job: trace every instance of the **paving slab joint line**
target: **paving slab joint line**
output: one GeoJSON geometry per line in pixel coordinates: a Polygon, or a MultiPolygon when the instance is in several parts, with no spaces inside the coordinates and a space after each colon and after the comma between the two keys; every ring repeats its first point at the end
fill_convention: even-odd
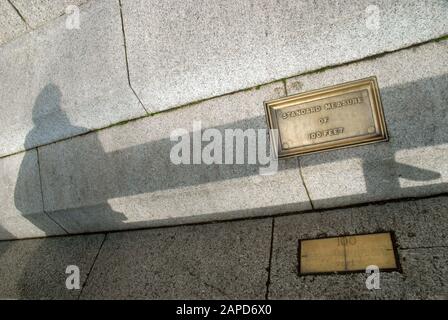
{"type": "Polygon", "coordinates": [[[315,210],[315,207],[312,200],[308,189],[306,185],[305,179],[303,175],[301,165],[300,158],[297,158],[297,163],[299,170],[299,172],[302,182],[304,188],[310,203],[312,210],[315,210]]]}
{"type": "Polygon", "coordinates": [[[271,281],[272,257],[273,255],[274,233],[275,225],[275,217],[272,217],[271,232],[270,249],[269,253],[268,272],[268,278],[266,284],[265,300],[269,300],[269,293],[271,281]]]}
{"type": "Polygon", "coordinates": [[[443,248],[443,249],[447,248],[448,250],[448,245],[439,245],[435,246],[426,246],[408,247],[400,247],[397,249],[402,250],[410,250],[427,249],[438,249],[443,248]]]}
{"type": "MultiPolygon", "coordinates": [[[[18,36],[0,44],[0,48],[8,43],[12,41],[20,38],[31,32],[42,28],[51,23],[55,20],[61,17],[66,15],[65,11],[57,16],[54,17],[47,21],[42,24],[38,25],[36,28],[32,28],[26,20],[22,15],[19,10],[15,7],[11,1],[12,0],[7,0],[12,6],[18,14],[23,21],[24,21],[27,27],[27,32],[24,32],[18,36]]],[[[80,8],[84,7],[85,6],[93,0],[90,0],[86,2],[78,5],[76,5],[80,8]]]]}
{"type": "MultiPolygon", "coordinates": [[[[26,25],[27,29],[32,30],[33,30],[33,29],[18,9],[11,1],[12,0],[7,0],[7,1],[13,8],[19,16],[21,19],[26,25]]],[[[10,41],[14,39],[16,38],[12,38],[11,40],[10,38],[10,41]]],[[[8,40],[7,42],[9,42],[8,40]]]]}
{"type": "MultiPolygon", "coordinates": [[[[373,60],[395,53],[423,46],[432,43],[436,43],[448,40],[448,34],[420,42],[418,42],[392,50],[388,50],[356,59],[344,62],[332,64],[314,69],[291,75],[281,78],[244,88],[210,97],[208,97],[176,106],[163,110],[154,112],[149,115],[153,116],[174,111],[184,108],[199,104],[200,103],[219,98],[235,94],[252,90],[256,90],[263,86],[266,86],[274,83],[281,82],[286,86],[286,81],[294,78],[323,72],[329,70],[365,61],[373,60]]],[[[287,89],[285,93],[288,95],[287,89]]]]}
{"type": "Polygon", "coordinates": [[[77,299],[80,300],[84,290],[88,282],[88,280],[93,269],[96,263],[100,253],[102,249],[108,235],[108,233],[104,233],[104,236],[98,249],[98,251],[94,258],[94,259],[84,281],[81,287],[81,289],[77,299]]]}
{"type": "Polygon", "coordinates": [[[127,45],[126,35],[125,30],[123,14],[122,5],[122,0],[118,0],[120,15],[122,31],[124,48],[125,58],[126,70],[127,72],[128,84],[134,95],[135,95],[144,111],[146,112],[147,116],[151,115],[151,110],[147,109],[136,92],[132,85],[130,76],[129,63],[127,45]]]}
{"type": "Polygon", "coordinates": [[[44,197],[43,190],[43,185],[42,180],[40,163],[39,152],[39,148],[37,147],[35,148],[36,152],[37,163],[38,169],[39,181],[41,194],[42,204],[42,210],[45,215],[58,226],[67,234],[65,235],[70,235],[70,234],[63,226],[50,216],[48,212],[45,209],[44,197]]]}
{"type": "Polygon", "coordinates": [[[287,96],[289,95],[288,92],[287,87],[287,83],[286,79],[281,79],[282,83],[283,83],[285,95],[287,96]]]}

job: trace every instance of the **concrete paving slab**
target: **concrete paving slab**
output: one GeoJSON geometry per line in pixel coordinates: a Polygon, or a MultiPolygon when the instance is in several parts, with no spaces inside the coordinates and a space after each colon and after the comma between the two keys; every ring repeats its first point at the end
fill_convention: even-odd
{"type": "Polygon", "coordinates": [[[448,5],[444,0],[420,1],[355,1],[339,1],[335,3],[317,3],[311,0],[297,1],[232,1],[172,1],[122,0],[128,51],[131,83],[146,107],[154,111],[164,110],[198,100],[227,93],[327,66],[351,61],[371,55],[393,50],[439,37],[448,33],[448,24],[445,18],[448,12],[448,5]]]}
{"type": "Polygon", "coordinates": [[[146,114],[128,84],[119,5],[117,1],[90,1],[80,9],[81,21],[80,29],[67,29],[64,16],[42,27],[0,47],[0,81],[2,85],[0,92],[0,122],[3,128],[0,138],[0,156],[6,155],[65,138],[146,114]]]}
{"type": "Polygon", "coordinates": [[[447,271],[446,267],[448,258],[446,229],[448,224],[446,214],[447,197],[440,197],[415,201],[365,206],[275,218],[273,250],[271,272],[270,299],[376,299],[380,298],[397,299],[446,299],[448,292],[446,287],[447,271]],[[399,251],[399,259],[403,272],[381,273],[381,290],[369,291],[364,284],[368,275],[364,273],[337,275],[333,274],[298,276],[298,239],[305,239],[353,234],[372,233],[381,231],[394,231],[399,251]]]}
{"type": "MultiPolygon", "coordinates": [[[[250,165],[247,154],[249,138],[243,143],[245,150],[239,152],[246,154],[243,164],[237,164],[235,159],[229,164],[205,164],[193,164],[191,155],[189,164],[174,164],[170,157],[170,153],[179,140],[170,141],[170,134],[177,129],[184,129],[187,138],[200,131],[193,126],[200,121],[203,132],[208,127],[223,135],[228,130],[234,129],[249,130],[267,129],[262,101],[283,95],[283,84],[279,82],[258,88],[214,99],[181,109],[132,122],[73,139],[39,148],[45,208],[54,219],[70,232],[88,232],[221,220],[311,209],[308,197],[302,183],[296,159],[279,161],[279,171],[271,175],[261,175],[260,168],[268,167],[258,160],[250,165]]],[[[269,147],[265,140],[259,139],[262,145],[269,147]]],[[[235,149],[230,148],[230,156],[234,156],[235,149]]],[[[266,154],[263,149],[258,148],[259,154],[266,154]]],[[[224,136],[223,139],[222,153],[226,145],[224,136]]]]}
{"type": "Polygon", "coordinates": [[[17,37],[26,32],[27,28],[26,23],[22,20],[20,16],[11,4],[7,0],[2,0],[0,3],[0,45],[9,41],[17,37]]]}
{"type": "Polygon", "coordinates": [[[315,208],[335,207],[365,202],[407,197],[416,197],[443,193],[448,191],[448,132],[445,128],[448,118],[446,103],[448,99],[448,41],[445,40],[390,54],[376,59],[368,60],[287,80],[288,95],[377,75],[390,141],[387,142],[300,157],[303,176],[315,208]]]}
{"type": "MultiPolygon", "coordinates": [[[[89,0],[10,0],[19,11],[27,22],[32,28],[36,28],[66,13],[66,8],[70,6],[79,6],[87,2],[89,0]]],[[[69,11],[71,13],[73,12],[69,11]]]]}
{"type": "Polygon", "coordinates": [[[66,286],[66,279],[71,275],[66,273],[67,266],[74,265],[78,267],[80,272],[80,284],[82,285],[85,281],[105,236],[98,233],[98,235],[89,235],[13,241],[0,241],[0,298],[5,299],[78,299],[81,290],[68,290],[66,286]]]}
{"type": "Polygon", "coordinates": [[[367,290],[366,285],[368,274],[362,273],[339,274],[299,276],[289,273],[285,277],[286,272],[281,276],[271,275],[270,299],[329,299],[333,300],[350,299],[420,299],[445,300],[448,296],[448,290],[446,286],[447,276],[448,248],[434,248],[430,249],[414,249],[399,251],[402,262],[403,273],[395,272],[380,272],[380,290],[367,290]]]}
{"type": "Polygon", "coordinates": [[[271,228],[271,219],[256,220],[160,229],[109,234],[103,246],[81,297],[83,299],[252,299],[263,299],[265,294],[269,256],[271,228]]]}
{"type": "Polygon", "coordinates": [[[52,235],[65,234],[65,232],[43,212],[42,196],[40,182],[36,149],[26,152],[0,159],[0,201],[1,205],[0,216],[0,240],[31,237],[48,236],[52,235]]]}

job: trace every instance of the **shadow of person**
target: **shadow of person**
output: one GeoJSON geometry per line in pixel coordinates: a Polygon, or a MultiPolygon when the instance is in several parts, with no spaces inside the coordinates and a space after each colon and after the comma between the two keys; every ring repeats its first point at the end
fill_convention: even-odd
{"type": "MultiPolygon", "coordinates": [[[[366,193],[370,195],[379,192],[376,190],[384,190],[384,192],[394,195],[398,193],[402,193],[403,188],[400,184],[400,179],[405,179],[417,182],[431,182],[441,178],[441,174],[438,172],[409,165],[395,161],[393,153],[387,159],[383,160],[383,165],[379,166],[377,161],[369,161],[368,159],[364,159],[362,166],[363,166],[364,177],[366,182],[366,193]]],[[[424,189],[421,185],[419,188],[424,189]]]]}
{"type": "MultiPolygon", "coordinates": [[[[66,261],[67,257],[63,255],[48,256],[57,239],[38,239],[39,246],[33,246],[33,252],[26,266],[17,266],[22,271],[22,277],[18,289],[18,295],[10,298],[56,298],[76,296],[77,292],[69,292],[65,287],[65,278],[57,283],[43,287],[38,283],[42,280],[44,284],[51,279],[61,279],[61,275],[65,276],[65,269],[68,264],[76,265],[78,261],[66,261]],[[41,278],[42,273],[46,275],[45,279],[41,278]],[[52,263],[48,263],[49,259],[53,259],[52,263]],[[42,270],[43,266],[47,270],[42,270]]],[[[39,195],[43,202],[41,211],[36,213],[36,179],[31,181],[33,170],[39,170],[38,155],[34,152],[29,151],[25,155],[20,167],[15,189],[14,197],[15,205],[22,215],[37,228],[46,235],[61,233],[62,228],[56,216],[47,214],[54,209],[45,207],[45,195],[39,195]]],[[[61,108],[61,99],[62,95],[58,87],[49,83],[40,93],[35,102],[32,113],[32,118],[34,125],[33,129],[27,134],[24,145],[26,149],[32,149],[42,137],[47,137],[59,132],[86,132],[85,128],[73,126],[65,113],[61,108]]],[[[110,219],[121,221],[127,219],[122,213],[114,211],[107,202],[94,206],[99,210],[110,219]]],[[[95,138],[93,150],[99,153],[105,153],[99,140],[95,138]]],[[[60,154],[58,160],[64,161],[64,154],[60,154]]],[[[41,179],[42,193],[45,187],[41,179]]]]}
{"type": "MultiPolygon", "coordinates": [[[[62,95],[58,87],[52,84],[48,84],[40,93],[36,99],[32,111],[32,120],[34,125],[31,131],[27,135],[25,139],[24,146],[26,150],[34,148],[43,137],[55,136],[55,132],[60,132],[65,127],[67,131],[73,128],[78,131],[85,129],[81,127],[76,127],[71,124],[65,113],[61,110],[60,105],[62,95]]],[[[37,153],[28,151],[25,155],[21,164],[15,187],[14,199],[16,207],[25,218],[30,221],[33,225],[46,234],[51,234],[54,229],[49,230],[48,219],[42,218],[42,212],[36,212],[36,204],[30,199],[38,199],[35,195],[36,191],[35,181],[30,180],[34,170],[39,170],[38,166],[37,153]]],[[[41,196],[42,201],[45,199],[41,196]]]]}

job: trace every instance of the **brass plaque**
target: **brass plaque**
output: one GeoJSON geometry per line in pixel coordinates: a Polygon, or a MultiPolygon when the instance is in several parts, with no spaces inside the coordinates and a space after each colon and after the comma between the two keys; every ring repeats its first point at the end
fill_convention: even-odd
{"type": "Polygon", "coordinates": [[[304,275],[308,274],[325,273],[365,271],[368,266],[375,265],[381,270],[398,270],[398,265],[394,246],[391,233],[383,233],[337,237],[308,240],[301,240],[299,244],[299,272],[304,275]]]}
{"type": "Polygon", "coordinates": [[[376,77],[359,80],[270,101],[265,103],[265,107],[269,128],[278,130],[278,134],[272,141],[279,158],[289,157],[333,149],[388,140],[387,132],[376,77]]]}

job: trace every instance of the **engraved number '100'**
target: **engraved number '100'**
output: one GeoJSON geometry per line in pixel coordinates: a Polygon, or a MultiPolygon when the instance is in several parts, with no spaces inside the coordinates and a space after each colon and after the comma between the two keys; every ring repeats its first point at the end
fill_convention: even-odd
{"type": "Polygon", "coordinates": [[[355,245],[356,243],[356,238],[352,237],[340,237],[342,238],[338,238],[338,245],[340,246],[355,245]]]}

